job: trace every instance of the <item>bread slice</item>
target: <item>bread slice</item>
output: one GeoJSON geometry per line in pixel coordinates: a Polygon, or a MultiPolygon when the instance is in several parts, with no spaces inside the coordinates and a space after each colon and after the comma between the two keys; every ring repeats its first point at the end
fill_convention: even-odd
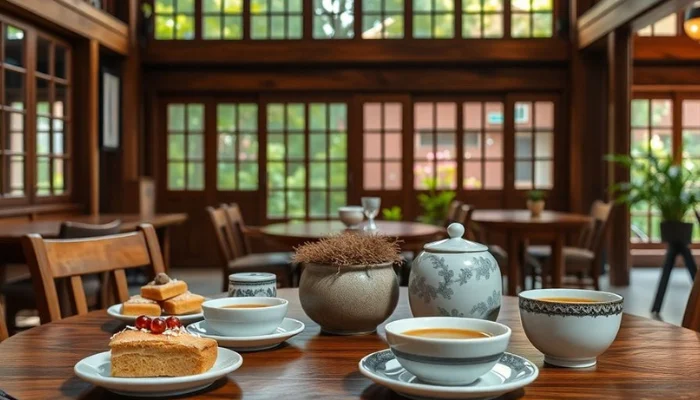
{"type": "Polygon", "coordinates": [[[159,303],[153,300],[147,299],[138,295],[133,296],[123,304],[121,314],[124,315],[138,316],[142,315],[153,316],[161,316],[161,307],[159,303]]]}
{"type": "Polygon", "coordinates": [[[164,284],[157,284],[153,282],[141,287],[141,296],[148,299],[159,301],[163,301],[177,296],[186,292],[188,288],[186,282],[178,280],[172,280],[164,284]]]}
{"type": "Polygon", "coordinates": [[[162,303],[162,305],[166,313],[173,315],[180,315],[201,312],[201,306],[204,301],[204,297],[187,291],[187,292],[167,300],[162,303]]]}
{"type": "Polygon", "coordinates": [[[186,376],[200,374],[209,370],[214,364],[218,354],[217,342],[212,339],[196,337],[186,332],[183,327],[161,334],[154,334],[146,331],[134,330],[125,330],[113,336],[109,344],[111,351],[111,375],[115,377],[165,377],[186,376]]]}

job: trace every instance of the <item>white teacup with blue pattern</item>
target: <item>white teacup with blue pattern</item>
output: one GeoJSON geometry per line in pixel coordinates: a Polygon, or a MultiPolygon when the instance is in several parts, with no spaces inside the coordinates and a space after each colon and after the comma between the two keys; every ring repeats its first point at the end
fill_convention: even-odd
{"type": "Polygon", "coordinates": [[[228,297],[277,297],[276,275],[271,273],[261,272],[246,272],[244,273],[237,273],[229,275],[229,284],[228,297]]]}

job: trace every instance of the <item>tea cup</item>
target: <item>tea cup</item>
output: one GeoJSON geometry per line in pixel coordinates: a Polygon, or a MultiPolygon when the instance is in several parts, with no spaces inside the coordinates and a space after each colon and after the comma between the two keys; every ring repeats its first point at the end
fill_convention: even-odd
{"type": "Polygon", "coordinates": [[[230,297],[205,301],[202,305],[204,319],[216,331],[224,336],[239,337],[260,336],[274,333],[286,316],[288,307],[288,301],[284,299],[271,297],[230,297]],[[241,308],[241,306],[246,307],[254,306],[254,308],[241,308]]]}

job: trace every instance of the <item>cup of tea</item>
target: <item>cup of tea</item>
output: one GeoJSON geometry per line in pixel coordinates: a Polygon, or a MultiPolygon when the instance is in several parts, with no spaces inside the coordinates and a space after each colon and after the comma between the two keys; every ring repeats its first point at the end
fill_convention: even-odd
{"type": "Polygon", "coordinates": [[[538,289],[520,292],[519,297],[519,305],[521,321],[526,335],[535,348],[543,353],[545,363],[561,367],[578,368],[590,367],[596,364],[598,356],[608,349],[614,340],[620,327],[623,309],[623,297],[618,294],[591,290],[569,289],[538,289]]]}
{"type": "Polygon", "coordinates": [[[277,291],[276,275],[272,273],[260,272],[245,272],[243,273],[236,273],[229,275],[229,284],[228,297],[277,297],[277,291]]]}
{"type": "Polygon", "coordinates": [[[288,301],[284,299],[271,297],[230,297],[205,301],[202,305],[204,319],[208,322],[213,329],[224,336],[241,337],[259,336],[271,334],[280,326],[287,313],[288,301]]]}
{"type": "Polygon", "coordinates": [[[386,336],[392,352],[401,366],[424,382],[438,385],[459,386],[471,384],[494,367],[507,348],[511,334],[511,329],[503,324],[486,320],[467,318],[439,317],[421,317],[393,321],[385,326],[386,336]]]}

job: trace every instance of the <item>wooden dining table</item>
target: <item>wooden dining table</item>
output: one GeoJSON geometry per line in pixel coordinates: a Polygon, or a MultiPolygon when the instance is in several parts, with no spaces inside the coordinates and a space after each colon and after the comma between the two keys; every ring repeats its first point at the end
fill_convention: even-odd
{"type": "MultiPolygon", "coordinates": [[[[346,230],[345,225],[339,221],[307,221],[305,222],[294,222],[270,224],[260,229],[260,233],[269,239],[288,246],[297,246],[309,241],[315,241],[334,233],[338,233],[346,230]]],[[[424,243],[446,236],[446,232],[443,227],[415,222],[401,221],[376,221],[377,228],[376,233],[397,238],[402,241],[402,248],[413,250],[421,248],[424,243]]]]}
{"type": "Polygon", "coordinates": [[[533,217],[529,210],[475,210],[472,216],[472,221],[482,227],[487,233],[494,232],[504,234],[506,241],[506,250],[508,254],[508,275],[507,294],[512,296],[517,294],[520,275],[523,271],[523,253],[526,249],[526,244],[529,240],[542,239],[548,241],[551,246],[552,283],[553,287],[561,287],[565,268],[563,252],[564,243],[568,234],[579,231],[591,222],[591,217],[587,215],[545,210],[539,217],[533,217]]]}
{"type": "MultiPolygon", "coordinates": [[[[624,314],[618,336],[610,348],[599,357],[596,367],[581,369],[567,369],[548,366],[543,363],[543,355],[532,346],[525,335],[520,322],[517,297],[504,297],[498,320],[513,329],[508,351],[525,357],[540,369],[539,377],[524,389],[505,395],[502,399],[697,399],[700,392],[700,381],[695,373],[700,365],[700,333],[662,322],[624,314]]],[[[358,363],[365,355],[387,348],[383,323],[375,334],[360,336],[334,336],[321,333],[319,327],[306,316],[300,306],[297,289],[279,289],[278,296],[289,300],[288,316],[306,323],[305,330],[277,348],[261,352],[243,353],[243,365],[205,390],[183,397],[198,399],[403,399],[403,397],[365,378],[358,370],[358,363]]],[[[108,316],[105,311],[95,311],[85,315],[73,317],[34,328],[10,338],[0,344],[0,389],[19,399],[114,399],[122,397],[80,380],[73,374],[73,366],[84,357],[107,350],[110,336],[124,328],[124,324],[108,316]]],[[[406,288],[401,288],[399,304],[388,321],[411,317],[406,288]]]]}
{"type": "Polygon", "coordinates": [[[173,213],[171,214],[157,214],[150,216],[144,216],[137,214],[114,214],[80,215],[66,217],[59,219],[46,219],[30,221],[22,221],[0,222],[0,265],[11,263],[21,263],[25,262],[20,240],[27,234],[36,233],[45,238],[58,238],[61,223],[67,221],[91,224],[105,224],[117,220],[121,221],[120,230],[124,232],[133,231],[141,224],[152,224],[158,233],[160,243],[164,258],[165,265],[169,268],[170,240],[170,227],[180,224],[187,220],[187,214],[181,213],[173,213]]]}

